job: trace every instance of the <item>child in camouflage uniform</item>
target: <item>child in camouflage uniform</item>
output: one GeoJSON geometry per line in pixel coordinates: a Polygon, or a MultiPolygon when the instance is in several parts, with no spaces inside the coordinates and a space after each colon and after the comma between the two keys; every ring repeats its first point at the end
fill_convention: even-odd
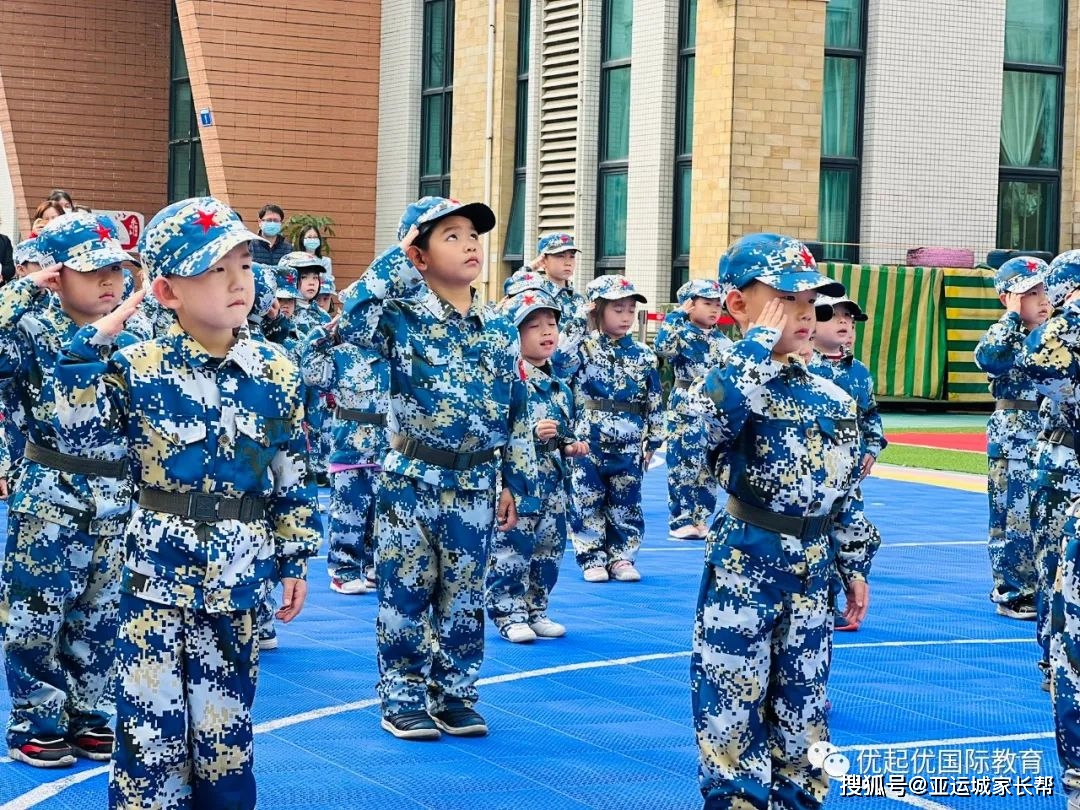
{"type": "Polygon", "coordinates": [[[636,302],[647,302],[625,276],[608,274],[589,283],[587,290],[591,304],[590,321],[594,329],[570,355],[560,345],[555,366],[569,371],[578,413],[577,435],[588,441],[591,452],[573,463],[574,510],[572,516],[572,537],[577,559],[587,582],[640,581],[635,560],[645,526],[641,502],[642,477],[663,438],[662,394],[656,358],[652,351],[629,335],[636,322],[636,302]]]}
{"type": "Polygon", "coordinates": [[[211,196],[173,203],[150,220],[138,243],[158,301],[177,314],[168,334],[115,352],[115,336],[137,305],[138,295],[76,334],[57,367],[58,419],[64,441],[81,454],[118,446],[128,448],[138,489],[138,506],[127,527],[120,605],[117,739],[109,788],[110,808],[172,807],[247,810],[255,806],[252,710],[258,671],[256,607],[278,580],[284,588],[280,620],[291,621],[301,611],[306,595],[307,558],[319,549],[321,531],[314,490],[306,480],[300,372],[263,341],[251,339],[243,326],[255,299],[249,243],[254,238],[231,209],[211,196]]]}
{"type": "MultiPolygon", "coordinates": [[[[84,213],[59,216],[42,229],[36,244],[43,268],[0,288],[0,377],[16,405],[13,414],[27,443],[9,502],[9,523],[3,566],[4,605],[0,605],[5,664],[12,709],[6,730],[9,757],[41,768],[73,765],[77,756],[107,761],[113,753],[113,680],[121,542],[132,494],[124,446],[116,441],[86,451],[56,433],[53,371],[57,359],[81,327],[113,309],[119,301],[123,282],[121,263],[129,258],[113,237],[108,221],[84,213]]],[[[137,340],[126,332],[117,338],[120,346],[137,340]]]]}
{"type": "Polygon", "coordinates": [[[989,377],[990,390],[997,404],[987,424],[989,521],[988,547],[994,584],[990,596],[999,614],[1013,619],[1034,620],[1037,615],[1035,604],[1037,587],[1034,548],[1030,516],[1031,451],[1040,430],[1035,382],[1016,366],[1027,336],[1047,319],[1051,312],[1044,281],[1047,264],[1033,257],[1016,257],[1003,263],[995,275],[995,289],[1007,312],[980,339],[975,350],[975,362],[989,377]]]}
{"type": "Polygon", "coordinates": [[[723,362],[690,388],[691,404],[707,423],[712,459],[726,477],[729,499],[707,538],[705,567],[699,593],[691,667],[692,700],[700,759],[700,786],[706,808],[817,808],[826,796],[829,779],[806,759],[812,742],[828,739],[825,700],[832,630],[829,584],[834,567],[840,572],[848,592],[847,617],[854,622],[862,619],[868,604],[869,549],[864,518],[851,507],[851,494],[858,481],[861,448],[855,401],[834,383],[808,372],[797,356],[813,333],[817,292],[843,293],[843,287],[820,274],[808,249],[796,240],[772,234],[754,234],[736,241],[720,261],[720,280],[733,286],[726,303],[744,336],[725,354],[723,362]]]}
{"type": "Polygon", "coordinates": [[[532,418],[535,425],[541,511],[536,515],[520,516],[516,528],[495,534],[487,580],[487,612],[504,639],[516,643],[532,642],[538,638],[555,638],[564,636],[567,628],[546,616],[550,594],[556,583],[567,537],[567,512],[571,495],[569,470],[564,459],[578,457],[588,452],[588,444],[576,440],[573,432],[575,417],[573,397],[568,384],[553,375],[549,361],[558,346],[560,312],[555,301],[543,291],[529,290],[512,297],[503,311],[519,330],[522,357],[519,369],[528,386],[532,418]]]}
{"type": "Polygon", "coordinates": [[[674,374],[674,383],[668,399],[666,460],[668,477],[669,537],[678,540],[704,538],[708,531],[707,522],[715,511],[717,483],[706,461],[706,434],[703,422],[686,411],[686,392],[694,380],[719,364],[721,355],[732,344],[716,323],[723,310],[725,291],[716,280],[696,279],[679,290],[686,300],[666,316],[654,340],[655,354],[671,362],[674,374]]]}
{"type": "MultiPolygon", "coordinates": [[[[854,399],[857,406],[861,445],[859,480],[868,475],[882,450],[887,446],[881,416],[877,407],[873,381],[868,368],[851,353],[855,322],[866,322],[869,318],[854,301],[847,297],[831,297],[819,295],[816,302],[817,322],[813,341],[815,348],[808,366],[810,371],[834,382],[854,399]]],[[[843,611],[835,610],[834,615],[834,630],[850,632],[858,631],[860,625],[848,621],[843,611]]],[[[869,541],[872,556],[880,545],[880,535],[876,527],[868,521],[867,529],[871,534],[869,541]]],[[[853,492],[853,501],[860,512],[864,507],[860,486],[853,492]]],[[[833,580],[834,599],[844,589],[837,575],[833,580]]]]}
{"type": "Polygon", "coordinates": [[[529,419],[528,392],[518,373],[518,335],[510,323],[479,301],[472,286],[485,261],[479,235],[494,228],[494,214],[482,203],[466,204],[438,197],[425,197],[408,207],[398,226],[399,245],[385,251],[343,295],[345,308],[337,329],[341,337],[388,359],[391,379],[390,445],[379,480],[376,526],[377,575],[380,601],[376,630],[384,730],[402,739],[435,739],[441,734],[476,736],[487,734],[487,722],[473,707],[479,697],[475,685],[483,655],[483,584],[492,531],[513,529],[519,514],[537,514],[535,441],[529,419]],[[500,471],[503,489],[496,488],[500,471]]]}
{"type": "Polygon", "coordinates": [[[329,511],[329,554],[327,562],[331,589],[341,594],[362,594],[368,591],[367,573],[374,567],[374,537],[376,486],[381,462],[388,448],[387,420],[390,398],[390,377],[388,364],[382,356],[339,339],[336,320],[309,331],[301,353],[301,365],[306,385],[324,395],[331,394],[336,404],[333,416],[333,441],[329,461],[332,490],[329,511]]]}
{"type": "Polygon", "coordinates": [[[301,338],[316,326],[325,325],[331,317],[315,303],[321,284],[321,275],[326,269],[321,259],[302,251],[296,251],[286,255],[278,263],[279,273],[295,273],[298,296],[295,300],[295,310],[292,316],[294,328],[301,338]]]}

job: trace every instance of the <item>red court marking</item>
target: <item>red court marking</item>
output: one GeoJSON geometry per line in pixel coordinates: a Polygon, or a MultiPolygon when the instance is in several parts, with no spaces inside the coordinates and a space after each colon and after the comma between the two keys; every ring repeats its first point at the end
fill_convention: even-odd
{"type": "Polygon", "coordinates": [[[886,437],[889,442],[902,445],[913,445],[953,450],[959,450],[985,453],[987,449],[987,441],[985,433],[932,433],[904,432],[902,433],[886,433],[886,437]]]}

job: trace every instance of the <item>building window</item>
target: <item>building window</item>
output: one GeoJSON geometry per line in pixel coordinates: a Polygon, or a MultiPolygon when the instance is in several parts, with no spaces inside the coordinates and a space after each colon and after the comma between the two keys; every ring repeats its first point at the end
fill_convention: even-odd
{"type": "Polygon", "coordinates": [[[520,0],[519,9],[515,132],[513,193],[504,249],[504,258],[511,273],[523,264],[525,239],[524,222],[528,120],[528,88],[530,64],[530,54],[531,0],[520,0]]]}
{"type": "Polygon", "coordinates": [[[676,301],[676,290],[689,279],[691,213],[691,188],[694,112],[697,0],[680,0],[679,39],[677,83],[676,139],[674,181],[673,242],[673,262],[669,301],[676,301]]]}
{"type": "Polygon", "coordinates": [[[857,262],[858,252],[861,147],[862,143],[862,103],[864,76],[866,28],[866,0],[829,0],[826,16],[825,52],[821,134],[821,161],[819,185],[819,222],[818,235],[826,260],[857,262]]]}
{"type": "Polygon", "coordinates": [[[205,196],[210,193],[202,150],[198,119],[195,112],[193,97],[175,2],[173,2],[170,36],[171,40],[170,67],[170,93],[168,198],[170,202],[197,196],[205,196]]]}
{"type": "Polygon", "coordinates": [[[1065,4],[1060,0],[1007,0],[1000,146],[997,244],[999,248],[1057,253],[1059,240],[1062,134],[1063,123],[1065,4]]]}
{"type": "Polygon", "coordinates": [[[424,0],[422,87],[421,109],[420,196],[450,196],[450,173],[452,109],[454,14],[454,0],[424,0]]]}
{"type": "Polygon", "coordinates": [[[598,274],[623,272],[625,266],[625,258],[630,105],[631,55],[633,16],[633,0],[603,0],[602,25],[600,118],[596,269],[598,274]]]}

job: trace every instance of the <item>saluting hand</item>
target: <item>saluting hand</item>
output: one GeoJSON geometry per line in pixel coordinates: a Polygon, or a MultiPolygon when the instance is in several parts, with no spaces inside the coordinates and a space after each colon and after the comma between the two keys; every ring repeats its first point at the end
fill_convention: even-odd
{"type": "Polygon", "coordinates": [[[51,290],[55,292],[59,290],[59,278],[62,264],[53,264],[26,275],[38,288],[51,290]]]}
{"type": "Polygon", "coordinates": [[[765,328],[771,328],[783,333],[786,328],[788,319],[783,300],[775,298],[768,301],[764,306],[758,316],[757,320],[750,324],[750,329],[759,326],[765,328]]]}
{"type": "Polygon", "coordinates": [[[113,310],[93,323],[97,333],[112,336],[116,336],[122,331],[128,319],[134,314],[145,295],[145,290],[138,290],[123,301],[113,310]]]}

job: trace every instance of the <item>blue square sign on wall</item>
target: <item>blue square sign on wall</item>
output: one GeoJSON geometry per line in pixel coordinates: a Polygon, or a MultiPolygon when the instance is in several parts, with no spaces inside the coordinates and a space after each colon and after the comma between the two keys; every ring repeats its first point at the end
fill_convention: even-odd
{"type": "Polygon", "coordinates": [[[200,110],[198,114],[200,127],[209,127],[213,125],[213,118],[211,110],[208,107],[200,110]]]}

